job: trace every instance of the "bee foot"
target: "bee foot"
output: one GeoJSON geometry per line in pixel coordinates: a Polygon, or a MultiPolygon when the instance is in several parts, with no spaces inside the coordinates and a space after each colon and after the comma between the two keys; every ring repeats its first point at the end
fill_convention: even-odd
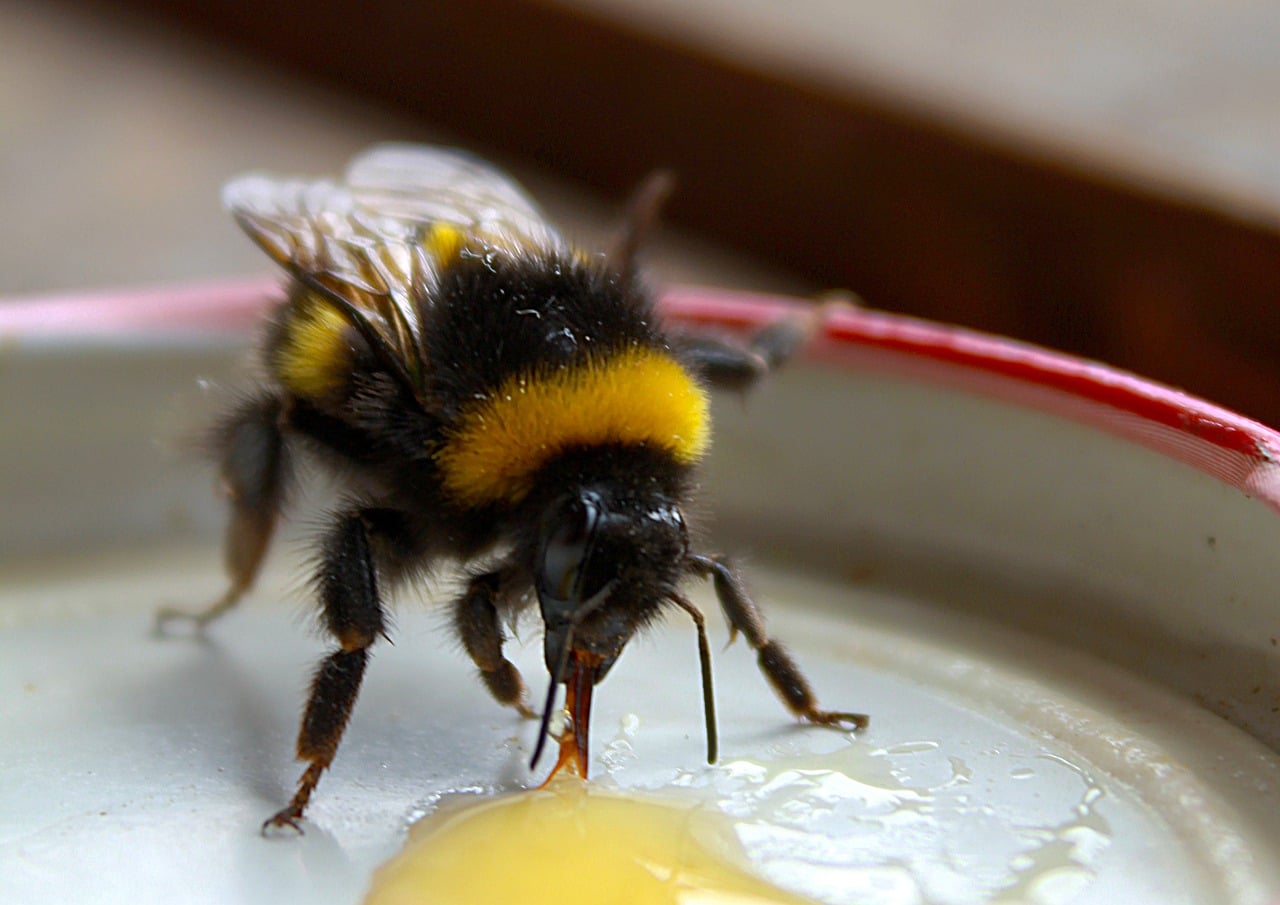
{"type": "Polygon", "coordinates": [[[188,611],[166,606],[156,612],[153,624],[153,635],[162,638],[177,637],[181,632],[174,629],[180,626],[188,627],[192,635],[199,636],[203,635],[205,628],[210,620],[202,613],[188,611]]]}
{"type": "Polygon", "coordinates": [[[266,838],[279,838],[289,835],[286,830],[297,836],[305,835],[299,822],[302,816],[301,810],[293,807],[287,807],[266,820],[261,827],[261,835],[266,838]]]}
{"type": "Polygon", "coordinates": [[[178,623],[189,625],[194,636],[202,637],[206,627],[230,609],[239,601],[246,589],[244,584],[236,583],[220,598],[202,610],[191,611],[169,606],[162,607],[156,613],[154,625],[154,634],[159,637],[169,637],[174,634],[168,629],[178,623]]]}
{"type": "Polygon", "coordinates": [[[869,716],[859,713],[810,710],[801,715],[807,721],[818,725],[857,732],[864,729],[869,725],[869,716]]]}

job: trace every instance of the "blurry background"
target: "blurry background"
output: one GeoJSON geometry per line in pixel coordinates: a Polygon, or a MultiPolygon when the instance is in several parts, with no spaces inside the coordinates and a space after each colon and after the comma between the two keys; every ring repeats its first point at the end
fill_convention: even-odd
{"type": "Polygon", "coordinates": [[[801,293],[848,287],[876,306],[969,325],[1090,356],[1172,383],[1280,426],[1280,5],[1270,0],[896,0],[605,0],[367,3],[201,0],[24,3],[0,0],[0,294],[133,285],[268,272],[267,262],[232,226],[216,202],[219,183],[245,168],[332,174],[363,144],[390,138],[462,143],[512,169],[575,236],[601,236],[628,190],[654,166],[673,167],[682,179],[654,257],[663,278],[801,293]]]}

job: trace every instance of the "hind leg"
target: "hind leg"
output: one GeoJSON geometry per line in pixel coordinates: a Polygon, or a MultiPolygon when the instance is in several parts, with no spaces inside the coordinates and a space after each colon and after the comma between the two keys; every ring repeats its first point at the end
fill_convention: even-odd
{"type": "Polygon", "coordinates": [[[831,307],[847,307],[846,302],[827,302],[778,320],[761,329],[743,344],[712,336],[689,334],[678,337],[677,345],[684,358],[716,389],[747,391],[763,378],[784,365],[798,353],[816,333],[831,307]]]}
{"type": "Polygon", "coordinates": [[[231,503],[231,514],[224,539],[224,560],[231,584],[223,595],[203,610],[188,611],[166,607],[156,613],[156,630],[162,633],[173,623],[188,622],[199,631],[234,606],[251,587],[256,579],[279,517],[289,474],[289,458],[281,432],[282,404],[277,397],[263,397],[244,403],[216,432],[215,445],[221,452],[221,476],[224,490],[231,503]]]}

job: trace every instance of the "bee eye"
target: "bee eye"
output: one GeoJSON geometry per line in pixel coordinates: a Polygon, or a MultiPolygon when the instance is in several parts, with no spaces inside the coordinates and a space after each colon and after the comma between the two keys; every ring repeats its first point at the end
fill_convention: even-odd
{"type": "Polygon", "coordinates": [[[585,493],[553,512],[546,522],[542,531],[540,562],[537,579],[537,589],[540,595],[551,599],[577,604],[590,598],[605,582],[588,580],[590,554],[595,542],[603,514],[603,506],[598,497],[590,493],[585,493]]]}

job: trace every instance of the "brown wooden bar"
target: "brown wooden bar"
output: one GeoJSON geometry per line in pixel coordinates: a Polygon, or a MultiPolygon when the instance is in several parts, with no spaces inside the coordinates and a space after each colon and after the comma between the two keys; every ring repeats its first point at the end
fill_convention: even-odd
{"type": "Polygon", "coordinates": [[[257,0],[133,0],[127,6],[318,80],[399,107],[473,142],[538,162],[618,197],[656,165],[674,168],[682,181],[669,218],[796,272],[815,285],[852,288],[874,306],[957,322],[1106,360],[1207,396],[1273,424],[1280,424],[1280,236],[1277,224],[1183,197],[1054,152],[1050,141],[1031,146],[909,109],[878,90],[824,89],[548,3],[493,0],[418,3],[257,0]]]}

